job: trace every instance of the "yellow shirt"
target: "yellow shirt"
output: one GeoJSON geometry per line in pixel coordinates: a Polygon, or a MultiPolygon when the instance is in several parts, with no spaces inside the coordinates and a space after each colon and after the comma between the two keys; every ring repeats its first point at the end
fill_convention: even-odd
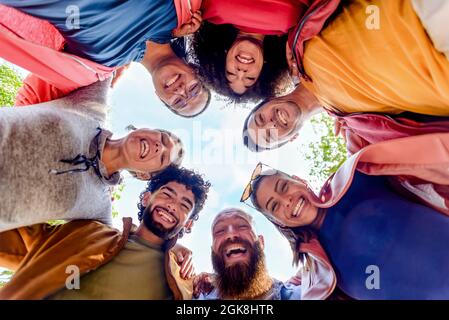
{"type": "Polygon", "coordinates": [[[356,0],[352,3],[344,7],[342,12],[317,36],[306,43],[304,62],[305,71],[313,80],[313,84],[304,80],[304,85],[313,92],[324,106],[344,113],[363,112],[373,112],[395,114],[407,111],[430,115],[449,116],[449,60],[434,48],[409,0],[356,0]],[[366,22],[371,16],[366,12],[369,5],[377,5],[380,19],[379,30],[366,28],[366,22]]]}
{"type": "Polygon", "coordinates": [[[47,299],[54,300],[123,300],[133,299],[136,300],[161,300],[172,299],[172,294],[167,283],[165,273],[165,253],[162,248],[136,236],[132,235],[123,249],[110,262],[80,278],[80,288],[70,290],[64,289],[47,299]]]}

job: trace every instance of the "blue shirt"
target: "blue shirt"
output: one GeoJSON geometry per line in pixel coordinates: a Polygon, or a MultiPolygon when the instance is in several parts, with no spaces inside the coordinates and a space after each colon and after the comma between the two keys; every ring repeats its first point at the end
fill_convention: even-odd
{"type": "MultiPolygon", "coordinates": [[[[284,283],[278,280],[273,279],[273,286],[271,290],[260,300],[301,300],[301,287],[288,283],[284,283]]],[[[215,288],[208,294],[200,294],[199,298],[193,300],[219,300],[219,291],[215,288]]]]}
{"type": "Polygon", "coordinates": [[[61,32],[67,41],[66,51],[110,67],[125,65],[133,61],[140,62],[145,54],[147,39],[159,43],[168,43],[172,36],[172,30],[177,27],[177,15],[173,0],[64,0],[60,1],[50,0],[0,0],[1,4],[16,8],[30,15],[49,21],[61,32]]]}
{"type": "MultiPolygon", "coordinates": [[[[338,285],[348,295],[357,299],[449,299],[449,253],[448,249],[449,237],[449,218],[428,207],[410,201],[391,190],[385,178],[356,173],[352,185],[341,201],[329,209],[319,233],[319,239],[329,256],[337,274],[338,285]],[[378,272],[374,269],[366,269],[370,266],[378,267],[379,283],[380,289],[368,289],[366,285],[367,278],[378,272]]],[[[375,284],[374,278],[369,278],[368,287],[375,284]]]]}

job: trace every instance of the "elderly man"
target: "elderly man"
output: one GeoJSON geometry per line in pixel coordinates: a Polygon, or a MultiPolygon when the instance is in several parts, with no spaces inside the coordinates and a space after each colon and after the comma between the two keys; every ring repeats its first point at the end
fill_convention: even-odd
{"type": "MultiPolygon", "coordinates": [[[[201,300],[223,299],[228,300],[232,299],[259,300],[288,300],[321,299],[326,297],[317,295],[311,289],[325,284],[332,277],[321,276],[311,280],[305,273],[299,272],[297,277],[303,279],[302,284],[289,282],[285,283],[271,277],[268,272],[264,253],[264,239],[262,235],[257,235],[252,217],[242,210],[233,208],[224,210],[217,215],[212,224],[212,234],[213,238],[212,251],[212,261],[215,275],[201,274],[195,281],[194,294],[201,300]]],[[[322,259],[318,258],[315,262],[316,270],[321,270],[320,266],[322,259]]]]}

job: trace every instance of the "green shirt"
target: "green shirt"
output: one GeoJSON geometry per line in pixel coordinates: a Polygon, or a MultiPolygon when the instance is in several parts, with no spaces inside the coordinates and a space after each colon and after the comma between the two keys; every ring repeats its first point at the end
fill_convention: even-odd
{"type": "Polygon", "coordinates": [[[172,294],[167,283],[165,273],[165,253],[160,246],[151,243],[132,234],[125,246],[113,260],[97,269],[81,277],[80,282],[80,289],[76,289],[70,290],[65,288],[48,298],[54,300],[76,300],[83,299],[112,300],[120,299],[153,300],[159,300],[172,299],[172,294]]]}

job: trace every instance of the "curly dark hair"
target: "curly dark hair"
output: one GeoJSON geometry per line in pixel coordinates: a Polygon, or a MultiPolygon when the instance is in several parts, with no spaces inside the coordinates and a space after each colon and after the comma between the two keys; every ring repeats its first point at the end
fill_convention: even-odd
{"type": "Polygon", "coordinates": [[[211,185],[209,181],[205,181],[202,176],[189,169],[172,165],[153,177],[149,181],[145,190],[140,195],[139,200],[140,200],[137,206],[139,210],[138,215],[139,221],[142,221],[146,207],[142,205],[142,202],[145,192],[149,192],[153,193],[165,185],[170,182],[176,182],[183,185],[194,194],[195,200],[194,209],[189,218],[187,219],[194,221],[198,219],[198,214],[202,209],[207,198],[207,194],[211,185]]]}
{"type": "Polygon", "coordinates": [[[228,24],[217,25],[204,21],[201,27],[194,35],[188,50],[191,57],[199,67],[199,75],[205,85],[220,95],[228,97],[232,102],[239,103],[255,102],[277,94],[276,89],[281,82],[288,77],[288,67],[285,56],[285,47],[288,36],[265,36],[263,43],[264,58],[265,62],[259,77],[255,84],[242,95],[235,93],[228,85],[225,73],[227,51],[233,44],[238,34],[239,30],[233,26],[228,24]]]}

